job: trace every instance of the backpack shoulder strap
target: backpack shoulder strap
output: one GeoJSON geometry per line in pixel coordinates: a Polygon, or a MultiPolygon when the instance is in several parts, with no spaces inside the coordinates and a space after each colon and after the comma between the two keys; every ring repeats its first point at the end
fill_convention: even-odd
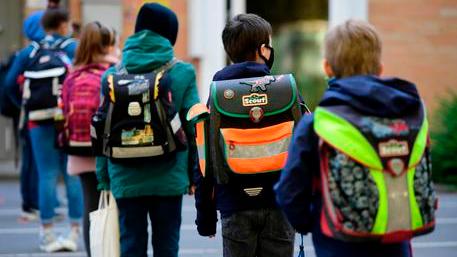
{"type": "Polygon", "coordinates": [[[72,38],[61,38],[57,40],[50,46],[50,48],[55,49],[62,49],[66,47],[70,44],[76,41],[72,38]]]}
{"type": "Polygon", "coordinates": [[[124,75],[128,74],[128,72],[124,65],[123,66],[121,62],[120,62],[114,66],[115,68],[116,73],[120,75],[124,75]]]}
{"type": "MultiPolygon", "coordinates": [[[[174,58],[165,64],[154,70],[152,71],[155,72],[159,73],[161,72],[163,74],[167,72],[170,69],[177,63],[182,61],[176,58],[174,58]]],[[[124,65],[121,64],[123,63],[118,63],[118,64],[114,66],[117,74],[124,75],[128,74],[128,72],[124,65]]]]}
{"type": "Polygon", "coordinates": [[[168,62],[164,65],[159,68],[158,70],[163,71],[161,72],[165,73],[170,69],[176,64],[179,62],[183,62],[182,61],[174,57],[173,58],[173,59],[168,62]]]}
{"type": "Polygon", "coordinates": [[[41,44],[35,41],[32,41],[30,44],[30,45],[32,48],[32,50],[29,55],[29,58],[34,58],[37,53],[40,49],[41,48],[41,44]]]}
{"type": "Polygon", "coordinates": [[[63,40],[62,40],[60,44],[58,46],[59,49],[62,49],[66,47],[70,44],[76,42],[76,40],[72,38],[68,38],[63,40]]]}

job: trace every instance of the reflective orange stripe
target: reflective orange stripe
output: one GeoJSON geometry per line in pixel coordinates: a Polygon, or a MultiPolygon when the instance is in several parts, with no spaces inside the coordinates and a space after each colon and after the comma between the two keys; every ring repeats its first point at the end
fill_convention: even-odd
{"type": "Polygon", "coordinates": [[[249,158],[251,159],[234,158],[227,160],[228,165],[233,172],[241,174],[249,174],[264,173],[268,172],[281,170],[284,166],[287,158],[288,152],[283,152],[283,153],[273,156],[266,158],[249,158]]]}
{"type": "Polygon", "coordinates": [[[287,151],[292,135],[294,122],[290,121],[268,127],[257,129],[221,129],[221,133],[225,144],[223,150],[225,158],[229,167],[234,173],[245,174],[251,174],[271,172],[281,170],[285,164],[287,157],[287,151]]]}
{"type": "Polygon", "coordinates": [[[196,142],[198,150],[198,154],[200,170],[203,176],[204,177],[205,177],[206,167],[206,158],[205,153],[206,155],[205,148],[205,133],[204,128],[205,122],[200,122],[196,124],[196,142]]]}
{"type": "Polygon", "coordinates": [[[200,122],[196,124],[196,141],[197,145],[204,145],[205,142],[204,137],[204,122],[200,122]]]}
{"type": "Polygon", "coordinates": [[[238,144],[260,144],[269,142],[276,141],[283,138],[288,137],[292,134],[294,124],[293,120],[276,125],[264,128],[256,129],[220,129],[226,142],[232,141],[238,144]]]}

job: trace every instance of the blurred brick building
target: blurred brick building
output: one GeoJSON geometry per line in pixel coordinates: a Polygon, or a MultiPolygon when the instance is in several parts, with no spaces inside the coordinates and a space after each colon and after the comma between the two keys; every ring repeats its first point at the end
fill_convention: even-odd
{"type": "Polygon", "coordinates": [[[401,76],[416,82],[428,105],[433,109],[437,104],[439,98],[446,97],[450,90],[457,91],[457,0],[404,0],[400,1],[388,0],[371,0],[369,4],[369,19],[379,30],[383,38],[384,46],[384,53],[385,73],[401,76]]]}
{"type": "Polygon", "coordinates": [[[330,23],[333,25],[349,17],[354,17],[368,20],[379,30],[383,41],[383,60],[385,68],[384,74],[401,77],[412,81],[416,83],[429,108],[433,111],[437,106],[441,98],[445,98],[451,91],[457,92],[457,0],[330,0],[330,23]]]}
{"type": "MultiPolygon", "coordinates": [[[[234,2],[233,6],[239,6],[235,3],[240,0],[157,0],[153,1],[149,0],[61,0],[62,5],[70,11],[71,15],[72,21],[81,24],[96,20],[113,27],[120,33],[120,45],[122,48],[123,43],[127,37],[133,33],[137,13],[142,5],[147,2],[158,2],[170,8],[176,12],[179,20],[179,29],[177,42],[175,46],[175,53],[178,58],[194,64],[197,70],[197,75],[200,94],[203,100],[207,97],[209,84],[214,73],[225,65],[225,56],[220,36],[223,27],[227,16],[227,2],[234,2]]],[[[25,0],[24,16],[37,9],[45,8],[47,0],[25,0]]],[[[244,12],[243,8],[237,12],[244,12]]]]}
{"type": "MultiPolygon", "coordinates": [[[[367,20],[376,26],[382,36],[384,47],[383,59],[385,66],[385,75],[398,76],[416,82],[427,104],[431,109],[435,108],[439,99],[453,89],[457,90],[457,14],[457,0],[329,0],[329,22],[331,26],[348,18],[354,17],[367,20]]],[[[206,98],[206,91],[214,71],[223,66],[226,61],[221,43],[220,36],[226,17],[246,10],[246,0],[159,0],[153,1],[137,0],[61,0],[70,11],[74,21],[84,23],[96,19],[111,25],[121,32],[121,43],[133,32],[136,15],[140,6],[146,2],[159,2],[171,8],[177,13],[180,23],[180,29],[175,51],[178,58],[194,63],[198,70],[199,86],[202,98],[206,98]],[[229,11],[227,6],[232,6],[229,11]]],[[[25,0],[25,15],[34,9],[43,7],[47,0],[25,0]]],[[[265,1],[258,1],[260,5],[265,1]]]]}

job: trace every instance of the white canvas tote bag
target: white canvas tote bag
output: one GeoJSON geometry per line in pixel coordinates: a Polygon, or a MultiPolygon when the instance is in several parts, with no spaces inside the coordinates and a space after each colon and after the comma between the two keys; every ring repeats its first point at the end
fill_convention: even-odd
{"type": "Polygon", "coordinates": [[[91,257],[120,257],[120,240],[119,229],[118,210],[117,205],[111,191],[107,191],[101,191],[98,210],[94,211],[90,213],[90,241],[91,257]]]}

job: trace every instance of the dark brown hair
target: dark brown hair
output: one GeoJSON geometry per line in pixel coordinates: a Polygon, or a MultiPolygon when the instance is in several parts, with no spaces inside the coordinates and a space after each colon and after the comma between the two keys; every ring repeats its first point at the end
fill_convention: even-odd
{"type": "Polygon", "coordinates": [[[331,29],[327,34],[325,38],[325,57],[329,64],[336,78],[340,78],[357,75],[378,75],[381,70],[381,64],[382,42],[377,32],[373,26],[363,21],[349,20],[331,29]]]}
{"type": "Polygon", "coordinates": [[[64,9],[57,8],[53,8],[51,9],[47,9],[43,15],[42,19],[41,20],[42,25],[45,31],[55,30],[58,29],[61,24],[69,21],[69,12],[64,9]]]}
{"type": "Polygon", "coordinates": [[[235,63],[246,61],[255,61],[256,51],[263,44],[269,44],[270,38],[272,34],[272,29],[270,23],[256,14],[239,14],[227,22],[222,34],[222,39],[224,46],[224,48],[231,60],[235,63]]]}
{"type": "Polygon", "coordinates": [[[74,63],[75,66],[80,66],[89,64],[99,62],[103,56],[107,54],[107,47],[115,45],[116,37],[114,30],[108,28],[96,21],[87,24],[82,30],[79,44],[76,50],[75,58],[74,63]]]}
{"type": "Polygon", "coordinates": [[[58,8],[60,4],[60,0],[48,0],[48,3],[47,8],[58,8]]]}

